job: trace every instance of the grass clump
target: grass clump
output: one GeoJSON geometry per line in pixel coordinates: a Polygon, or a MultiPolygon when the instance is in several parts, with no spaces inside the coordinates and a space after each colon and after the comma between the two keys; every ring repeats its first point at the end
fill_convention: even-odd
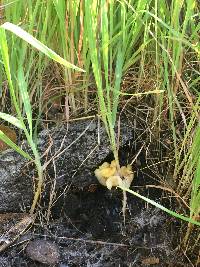
{"type": "Polygon", "coordinates": [[[7,45],[7,41],[6,37],[5,30],[6,29],[14,33],[39,50],[45,54],[52,59],[64,65],[69,68],[73,68],[79,71],[83,71],[83,70],[66,61],[36,39],[26,32],[17,26],[13,24],[9,23],[4,23],[0,28],[0,49],[5,70],[6,75],[8,80],[11,98],[12,103],[14,106],[17,117],[4,113],[0,112],[0,117],[6,121],[17,127],[23,131],[26,137],[27,141],[30,146],[34,156],[33,158],[18,146],[7,136],[0,129],[0,137],[4,142],[15,150],[22,155],[22,156],[34,161],[38,174],[37,188],[35,192],[34,198],[30,212],[32,214],[35,210],[36,205],[39,198],[42,190],[43,180],[43,166],[42,168],[39,152],[37,148],[37,143],[33,136],[33,122],[32,109],[29,97],[26,80],[24,74],[22,62],[20,62],[17,72],[17,79],[23,106],[25,117],[20,109],[19,101],[17,97],[16,98],[15,88],[13,84],[11,71],[10,69],[9,50],[7,45]]]}

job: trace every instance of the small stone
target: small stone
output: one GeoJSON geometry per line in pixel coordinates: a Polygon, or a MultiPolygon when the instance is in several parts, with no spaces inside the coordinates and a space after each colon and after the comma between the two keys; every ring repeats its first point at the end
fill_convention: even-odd
{"type": "Polygon", "coordinates": [[[44,240],[33,240],[35,241],[30,241],[26,249],[26,253],[28,257],[35,261],[37,261],[44,264],[54,265],[59,263],[60,255],[59,249],[57,245],[54,243],[50,241],[44,240]]]}

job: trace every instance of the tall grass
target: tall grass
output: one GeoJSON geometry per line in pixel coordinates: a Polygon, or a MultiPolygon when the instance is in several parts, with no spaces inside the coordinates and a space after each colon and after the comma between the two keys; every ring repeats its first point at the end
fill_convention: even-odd
{"type": "MultiPolygon", "coordinates": [[[[198,66],[186,68],[186,66],[190,66],[190,60],[198,60],[200,54],[199,43],[199,36],[198,32],[200,28],[199,17],[199,6],[197,1],[193,0],[179,1],[174,0],[170,3],[167,1],[152,1],[149,10],[144,11],[151,16],[146,23],[142,18],[140,21],[148,30],[145,36],[145,40],[148,44],[147,51],[142,55],[143,59],[142,61],[144,65],[149,61],[149,57],[154,56],[156,65],[155,76],[156,86],[167,93],[155,95],[155,105],[154,120],[159,118],[157,127],[154,131],[160,132],[163,127],[163,122],[169,121],[172,131],[174,147],[175,165],[173,178],[178,187],[176,189],[180,196],[190,202],[190,216],[192,220],[199,217],[199,179],[197,175],[199,166],[199,146],[198,142],[199,134],[199,94],[196,88],[199,82],[198,71],[198,66]],[[177,134],[181,133],[182,138],[177,134]],[[181,120],[181,124],[177,121],[181,120]]],[[[130,9],[135,12],[135,8],[127,0],[126,2],[130,9]]],[[[143,69],[141,67],[141,76],[143,69]]]]}
{"type": "MultiPolygon", "coordinates": [[[[66,1],[62,0],[58,1],[44,1],[38,0],[16,1],[4,0],[3,3],[5,6],[2,12],[3,17],[8,21],[20,26],[44,44],[50,47],[64,58],[72,63],[88,70],[90,63],[87,64],[87,68],[85,68],[87,60],[87,49],[86,44],[83,39],[83,20],[81,23],[81,17],[83,13],[82,8],[82,1],[66,1]]],[[[49,68],[50,61],[42,54],[38,54],[35,50],[33,50],[24,42],[14,36],[10,36],[8,40],[8,44],[10,48],[10,53],[12,57],[12,61],[11,72],[16,73],[18,61],[23,62],[24,66],[25,77],[27,78],[29,94],[31,97],[31,102],[38,114],[41,114],[44,110],[42,109],[44,105],[40,105],[44,98],[44,90],[45,84],[44,77],[49,68]]],[[[67,115],[67,110],[74,112],[78,109],[78,104],[83,97],[85,98],[85,89],[87,92],[88,76],[85,74],[78,74],[71,69],[66,69],[61,66],[50,64],[55,69],[54,73],[58,72],[63,79],[59,81],[63,86],[63,92],[66,96],[65,101],[66,117],[67,115]],[[77,85],[77,80],[84,80],[84,83],[78,84],[80,88],[77,85]]],[[[59,98],[60,92],[55,92],[55,96],[59,98]]],[[[85,100],[85,109],[87,109],[87,100],[85,100]]],[[[19,90],[17,86],[15,90],[19,90]]],[[[46,100],[50,101],[51,99],[46,100]]]]}
{"type": "MultiPolygon", "coordinates": [[[[72,111],[76,111],[78,109],[77,104],[79,100],[83,97],[85,98],[84,91],[86,90],[81,90],[82,87],[79,82],[77,85],[77,80],[85,81],[87,88],[87,84],[88,76],[90,63],[86,63],[88,60],[87,49],[87,45],[84,39],[84,32],[83,9],[83,0],[73,1],[67,1],[63,0],[57,1],[53,0],[53,9],[52,16],[57,18],[56,37],[56,42],[54,45],[55,49],[59,48],[61,54],[64,58],[68,60],[74,64],[77,64],[87,70],[86,75],[80,77],[73,70],[69,69],[64,69],[64,76],[66,95],[66,99],[65,103],[67,109],[69,104],[72,111]]],[[[87,110],[87,100],[85,103],[85,107],[87,110]]],[[[50,6],[52,4],[50,2],[46,5],[50,6]]]]}
{"type": "Polygon", "coordinates": [[[96,83],[101,116],[107,131],[110,141],[116,162],[118,162],[118,155],[115,132],[114,128],[116,123],[116,117],[118,109],[119,99],[121,94],[120,90],[122,78],[127,69],[139,60],[138,54],[141,49],[142,44],[138,42],[144,27],[140,24],[141,17],[145,20],[147,16],[143,10],[148,7],[148,1],[142,1],[137,3],[136,7],[136,13],[138,10],[142,11],[135,14],[131,12],[125,2],[106,1],[104,0],[99,1],[85,0],[85,26],[89,49],[88,50],[91,57],[92,67],[96,83]],[[137,43],[137,49],[133,49],[137,43]]]}
{"type": "MultiPolygon", "coordinates": [[[[198,2],[193,0],[181,1],[174,0],[170,5],[165,1],[159,1],[159,9],[156,9],[155,17],[156,21],[155,25],[157,29],[156,34],[156,42],[160,45],[156,47],[160,52],[157,57],[157,61],[161,62],[159,69],[159,73],[163,75],[164,79],[160,86],[167,89],[167,107],[169,111],[169,119],[173,135],[175,161],[174,176],[174,180],[178,186],[176,190],[180,195],[190,203],[190,218],[194,220],[198,218],[200,210],[199,197],[199,191],[200,187],[198,174],[199,164],[199,107],[199,100],[198,93],[191,84],[195,84],[198,81],[194,80],[196,68],[187,69],[186,66],[190,66],[190,61],[194,58],[198,59],[200,54],[199,45],[199,38],[198,29],[200,28],[198,2]],[[181,132],[182,138],[176,134],[181,132]],[[187,76],[190,72],[190,78],[187,76]],[[181,120],[180,124],[177,122],[181,120]]],[[[163,110],[162,106],[166,100],[162,99],[159,100],[160,106],[159,110],[163,110]]],[[[186,235],[185,242],[188,238],[191,226],[189,222],[189,229],[186,235]]]]}

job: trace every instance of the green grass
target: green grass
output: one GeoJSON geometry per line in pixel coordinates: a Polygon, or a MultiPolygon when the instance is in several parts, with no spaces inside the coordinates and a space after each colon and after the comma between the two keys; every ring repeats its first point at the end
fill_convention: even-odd
{"type": "MultiPolygon", "coordinates": [[[[28,93],[28,89],[27,84],[24,73],[23,66],[23,62],[19,61],[17,71],[17,79],[19,91],[19,94],[21,101],[17,98],[16,93],[16,88],[13,84],[11,71],[10,66],[9,52],[5,30],[11,31],[12,32],[47,56],[68,68],[72,68],[77,71],[83,71],[83,70],[68,62],[54,52],[21,28],[13,24],[9,23],[6,23],[0,26],[0,49],[3,63],[5,71],[9,86],[11,98],[11,102],[15,109],[16,117],[0,112],[0,118],[1,118],[17,127],[22,130],[23,130],[27,140],[32,150],[34,157],[33,161],[34,161],[38,174],[38,179],[37,188],[35,193],[34,198],[30,212],[33,213],[35,210],[35,208],[41,194],[43,183],[43,168],[41,164],[40,157],[37,147],[37,143],[33,137],[33,124],[32,107],[30,101],[30,97],[28,93]],[[25,116],[20,108],[20,104],[24,104],[23,105],[25,116]]],[[[31,160],[32,160],[32,157],[21,149],[20,147],[16,145],[0,130],[0,138],[11,147],[23,156],[31,160]]]]}
{"type": "MultiPolygon", "coordinates": [[[[60,82],[64,89],[62,93],[65,97],[65,108],[66,120],[72,113],[79,117],[79,110],[87,112],[91,107],[91,95],[96,105],[96,110],[100,109],[100,114],[108,135],[115,158],[118,162],[118,152],[117,137],[114,130],[120,105],[121,97],[139,97],[151,94],[151,98],[154,104],[154,111],[152,115],[153,133],[159,141],[162,130],[169,124],[172,134],[174,163],[173,176],[174,182],[177,186],[176,192],[189,204],[190,208],[185,217],[190,216],[188,230],[185,240],[185,244],[192,229],[191,222],[196,220],[200,213],[200,187],[199,174],[200,170],[199,93],[200,74],[198,65],[200,53],[199,35],[200,27],[200,7],[197,0],[175,0],[171,1],[163,0],[111,1],[101,0],[97,1],[87,0],[66,1],[62,0],[43,1],[39,0],[15,1],[5,0],[1,2],[5,6],[3,13],[5,20],[19,26],[20,29],[10,24],[4,24],[4,28],[10,27],[10,31],[18,30],[23,40],[12,34],[5,38],[4,30],[1,30],[1,51],[0,86],[7,79],[11,97],[14,108],[9,115],[4,113],[7,93],[4,89],[0,91],[2,108],[0,116],[17,127],[24,130],[27,139],[32,147],[35,159],[39,162],[35,140],[37,129],[33,127],[33,109],[37,121],[36,125],[40,124],[40,115],[43,111],[43,97],[45,84],[44,77],[50,63],[56,73],[60,73],[60,82]],[[121,83],[125,74],[129,72],[129,68],[137,70],[136,76],[142,81],[148,73],[154,82],[153,88],[142,89],[139,82],[135,89],[121,92],[121,83]],[[51,62],[48,57],[50,52],[52,58],[68,67],[73,65],[65,65],[66,61],[86,71],[77,73],[75,68],[68,68],[51,62]],[[31,38],[23,30],[33,35],[36,39],[31,38]],[[94,97],[94,88],[96,88],[97,98],[94,97]],[[41,53],[29,45],[34,45],[41,53]]],[[[9,141],[2,132],[0,137],[26,157],[31,157],[9,141]]]]}

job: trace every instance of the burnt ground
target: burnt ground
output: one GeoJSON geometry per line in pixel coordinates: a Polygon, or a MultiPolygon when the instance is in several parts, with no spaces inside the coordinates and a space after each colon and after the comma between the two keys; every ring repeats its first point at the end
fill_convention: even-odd
{"type": "Polygon", "coordinates": [[[31,240],[49,240],[56,243],[60,252],[60,262],[57,266],[150,266],[191,266],[176,248],[179,243],[178,230],[178,223],[170,217],[156,209],[151,207],[146,207],[136,198],[129,196],[129,213],[126,218],[126,224],[124,225],[121,213],[121,198],[120,194],[107,192],[100,188],[93,192],[85,192],[73,194],[69,197],[65,206],[62,218],[55,219],[47,225],[36,225],[32,230],[27,232],[14,246],[6,250],[2,256],[0,266],[50,266],[32,260],[27,256],[26,247],[31,240]],[[4,258],[5,264],[2,263],[4,258]]]}
{"type": "MultiPolygon", "coordinates": [[[[46,195],[38,208],[37,218],[33,226],[24,233],[8,248],[0,254],[0,267],[43,267],[47,266],[68,267],[82,266],[107,267],[117,266],[122,267],[141,266],[180,267],[199,266],[191,263],[199,255],[184,255],[181,242],[187,225],[134,196],[128,194],[127,210],[125,224],[122,214],[122,192],[118,189],[108,190],[97,183],[93,183],[86,187],[81,187],[80,179],[78,185],[60,189],[56,194],[57,200],[53,202],[49,218],[47,213],[49,201],[46,195]]],[[[156,186],[169,188],[174,186],[169,179],[164,179],[170,177],[170,163],[165,156],[167,148],[165,144],[153,142],[152,146],[145,144],[142,140],[147,140],[147,136],[137,134],[133,138],[134,142],[123,147],[120,152],[121,166],[131,162],[139,150],[141,152],[134,164],[135,177],[131,188],[142,195],[146,196],[171,209],[182,212],[180,204],[172,194],[156,186]],[[153,165],[155,163],[164,160],[168,163],[153,165]]],[[[110,162],[113,158],[109,154],[104,160],[110,162]]],[[[162,136],[166,140],[167,132],[162,136]]],[[[142,132],[145,127],[141,126],[142,132]]],[[[87,178],[82,176],[83,181],[87,178]]]]}
{"type": "MultiPolygon", "coordinates": [[[[180,222],[157,209],[145,203],[139,199],[129,194],[128,199],[127,211],[125,225],[121,211],[122,205],[122,193],[118,190],[109,191],[97,183],[83,190],[76,188],[70,188],[55,204],[52,208],[51,217],[48,224],[45,217],[45,212],[46,208],[44,203],[39,212],[34,226],[24,234],[9,248],[4,251],[0,258],[0,267],[6,267],[11,266],[15,267],[52,266],[66,267],[71,266],[108,266],[166,266],[170,267],[193,266],[183,254],[180,248],[180,222]],[[41,263],[46,261],[40,259],[36,252],[35,259],[34,249],[30,247],[33,240],[39,242],[50,241],[55,245],[59,255],[58,263],[53,265],[41,263]],[[34,254],[31,256],[27,249],[29,245],[29,251],[34,254]]],[[[135,177],[132,189],[137,191],[146,196],[168,206],[173,205],[169,198],[164,198],[161,190],[154,188],[146,188],[146,184],[155,184],[155,180],[152,180],[150,172],[146,173],[141,171],[135,165],[135,177]]],[[[47,258],[51,258],[50,252],[45,252],[47,258]]]]}

